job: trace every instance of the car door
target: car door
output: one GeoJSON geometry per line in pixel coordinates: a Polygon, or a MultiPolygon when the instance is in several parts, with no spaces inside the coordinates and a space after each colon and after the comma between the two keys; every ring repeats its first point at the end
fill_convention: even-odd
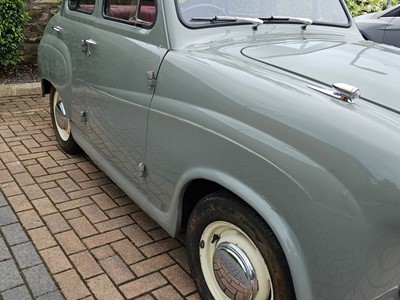
{"type": "Polygon", "coordinates": [[[65,43],[66,51],[70,55],[66,57],[67,63],[70,67],[70,76],[69,87],[64,89],[64,97],[72,97],[71,105],[71,119],[76,125],[81,127],[80,118],[80,112],[85,110],[85,74],[85,70],[87,55],[81,50],[85,50],[82,46],[82,41],[89,36],[93,28],[96,18],[95,10],[96,8],[96,0],[68,0],[63,2],[64,6],[61,11],[61,15],[57,20],[56,24],[52,26],[52,30],[55,31],[59,38],[65,43]]]}
{"type": "Polygon", "coordinates": [[[383,43],[395,46],[400,47],[400,7],[393,12],[393,16],[387,26],[384,34],[383,43]]]}
{"type": "Polygon", "coordinates": [[[167,51],[167,46],[164,25],[157,12],[157,5],[156,1],[119,0],[103,0],[102,13],[103,17],[96,20],[95,27],[91,35],[90,55],[87,62],[86,81],[88,88],[87,93],[86,130],[88,140],[98,154],[107,161],[110,171],[120,175],[139,186],[141,182],[140,177],[144,168],[147,122],[150,103],[153,95],[155,78],[162,60],[167,51]]]}

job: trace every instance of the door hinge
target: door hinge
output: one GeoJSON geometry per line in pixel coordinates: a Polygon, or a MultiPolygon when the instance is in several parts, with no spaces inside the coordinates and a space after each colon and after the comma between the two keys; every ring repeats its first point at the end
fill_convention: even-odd
{"type": "Polygon", "coordinates": [[[156,80],[154,71],[147,71],[147,79],[148,83],[147,83],[149,88],[151,88],[156,86],[156,81],[158,80],[156,80]]]}

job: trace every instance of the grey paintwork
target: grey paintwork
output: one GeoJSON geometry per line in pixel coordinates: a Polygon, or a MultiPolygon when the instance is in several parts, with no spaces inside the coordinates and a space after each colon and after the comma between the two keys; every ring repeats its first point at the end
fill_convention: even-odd
{"type": "Polygon", "coordinates": [[[111,24],[103,19],[99,8],[91,15],[85,15],[86,26],[79,25],[77,13],[69,11],[64,4],[60,14],[51,20],[39,49],[39,64],[41,76],[59,89],[72,122],[72,133],[79,144],[120,187],[172,235],[180,233],[185,191],[194,180],[202,179],[214,182],[238,195],[258,212],[273,229],[287,257],[298,299],[397,299],[400,270],[399,131],[400,123],[396,84],[400,76],[399,53],[396,49],[363,41],[354,23],[347,27],[309,26],[305,32],[296,24],[264,24],[256,32],[248,25],[193,30],[183,26],[177,17],[173,1],[158,1],[158,20],[151,30],[111,24]],[[327,88],[335,82],[342,82],[360,87],[362,97],[354,104],[342,102],[308,88],[309,84],[327,88]],[[99,41],[88,58],[79,52],[80,39],[93,38],[99,41]],[[148,88],[145,72],[149,70],[155,71],[157,76],[156,88],[148,88]],[[139,177],[138,162],[146,163],[146,177],[139,177]],[[87,122],[82,124],[79,113],[82,109],[88,113],[87,122]],[[50,28],[56,25],[62,26],[64,31],[57,33],[50,28]]]}
{"type": "Polygon", "coordinates": [[[362,15],[355,18],[356,23],[360,31],[363,35],[365,39],[375,41],[373,42],[382,43],[395,46],[400,48],[400,5],[396,5],[381,12],[362,15]]]}

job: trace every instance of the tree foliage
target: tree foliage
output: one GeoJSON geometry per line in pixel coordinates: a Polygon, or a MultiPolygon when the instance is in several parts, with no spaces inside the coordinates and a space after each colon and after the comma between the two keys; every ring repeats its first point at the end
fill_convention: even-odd
{"type": "Polygon", "coordinates": [[[0,68],[8,66],[14,66],[22,60],[20,50],[20,46],[24,39],[23,29],[29,17],[24,0],[0,0],[0,68]]]}
{"type": "MultiPolygon", "coordinates": [[[[386,8],[387,6],[388,1],[386,0],[347,0],[345,1],[349,9],[353,16],[356,16],[361,15],[366,13],[377,12],[382,10],[386,8]]],[[[392,5],[398,4],[398,0],[393,0],[392,5]]]]}

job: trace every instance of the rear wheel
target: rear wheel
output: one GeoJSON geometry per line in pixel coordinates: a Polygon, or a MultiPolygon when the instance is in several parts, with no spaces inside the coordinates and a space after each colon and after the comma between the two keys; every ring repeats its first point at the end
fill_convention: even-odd
{"type": "Polygon", "coordinates": [[[61,148],[67,153],[72,154],[76,154],[82,151],[78,144],[75,141],[71,133],[71,128],[70,121],[66,115],[63,101],[58,91],[52,86],[50,94],[50,102],[51,114],[52,122],[56,137],[61,148]]]}
{"type": "Polygon", "coordinates": [[[187,229],[187,244],[188,254],[192,275],[202,299],[250,299],[254,300],[277,299],[295,299],[294,291],[289,269],[283,252],[274,234],[262,218],[251,208],[234,195],[225,191],[219,191],[204,197],[195,207],[190,217],[187,229]]]}

